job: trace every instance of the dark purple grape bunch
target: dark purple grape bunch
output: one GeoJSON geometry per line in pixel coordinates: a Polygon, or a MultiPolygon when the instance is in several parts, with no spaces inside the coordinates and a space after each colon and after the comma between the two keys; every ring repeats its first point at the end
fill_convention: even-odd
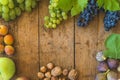
{"type": "Polygon", "coordinates": [[[78,19],[77,25],[80,26],[84,26],[88,25],[89,21],[92,20],[93,17],[98,14],[98,6],[96,2],[96,0],[89,0],[87,7],[80,15],[78,19]]]}
{"type": "Polygon", "coordinates": [[[108,31],[112,28],[115,27],[115,26],[118,22],[120,19],[120,11],[107,11],[104,18],[104,27],[106,31],[108,31]]]}
{"type": "Polygon", "coordinates": [[[96,59],[99,63],[97,67],[98,72],[99,72],[96,76],[95,80],[118,80],[117,73],[116,74],[117,71],[120,72],[120,67],[119,60],[107,58],[104,56],[102,51],[98,52],[96,55],[96,59]]]}

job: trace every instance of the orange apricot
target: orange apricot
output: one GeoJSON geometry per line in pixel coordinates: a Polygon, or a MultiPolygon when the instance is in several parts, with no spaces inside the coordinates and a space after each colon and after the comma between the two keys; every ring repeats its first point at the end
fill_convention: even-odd
{"type": "Polygon", "coordinates": [[[0,25],[0,35],[4,36],[5,35],[8,33],[8,27],[4,25],[0,25]]]}
{"type": "Polygon", "coordinates": [[[13,55],[15,50],[14,50],[13,46],[9,45],[8,45],[6,46],[5,47],[5,53],[8,55],[13,55]]]}
{"type": "Polygon", "coordinates": [[[4,39],[4,43],[8,45],[14,44],[13,43],[14,40],[12,35],[9,34],[5,36],[4,39]]]}

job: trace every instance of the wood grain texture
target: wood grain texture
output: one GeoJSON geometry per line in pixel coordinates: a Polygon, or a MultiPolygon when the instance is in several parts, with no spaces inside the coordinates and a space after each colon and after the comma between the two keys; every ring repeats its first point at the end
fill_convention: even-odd
{"type": "Polygon", "coordinates": [[[44,27],[44,23],[43,19],[45,15],[48,15],[48,6],[49,0],[43,0],[45,1],[41,1],[41,5],[39,7],[39,17],[40,25],[39,23],[40,31],[39,35],[40,39],[39,45],[40,53],[40,65],[43,66],[41,65],[45,65],[49,62],[52,62],[56,64],[57,65],[62,66],[64,68],[73,68],[74,64],[74,21],[73,19],[69,19],[66,21],[62,22],[62,24],[57,27],[59,28],[55,29],[45,29],[44,27]]]}
{"type": "MultiPolygon", "coordinates": [[[[16,77],[21,76],[26,76],[33,80],[38,80],[37,75],[36,75],[39,70],[39,63],[38,48],[38,8],[36,9],[31,13],[25,13],[16,20],[16,23],[14,27],[13,26],[9,27],[12,29],[10,29],[12,33],[15,37],[15,42],[14,47],[15,45],[16,52],[14,56],[14,60],[16,64],[16,70],[17,68],[16,77]]],[[[13,80],[15,80],[14,78],[13,80]]]]}
{"type": "Polygon", "coordinates": [[[109,34],[114,33],[120,33],[120,21],[117,25],[117,26],[108,32],[105,31],[103,23],[104,13],[100,12],[100,14],[93,19],[95,20],[90,21],[89,25],[85,27],[79,27],[76,25],[78,16],[77,15],[75,19],[70,17],[67,21],[63,21],[57,28],[58,29],[48,29],[44,28],[44,16],[49,15],[48,10],[49,0],[41,0],[39,3],[38,7],[31,13],[24,13],[18,18],[14,21],[9,22],[5,22],[2,20],[0,20],[0,24],[4,24],[9,26],[9,32],[14,35],[15,41],[14,45],[16,50],[16,51],[14,56],[7,56],[4,54],[0,54],[0,56],[9,57],[13,59],[15,61],[17,70],[15,75],[12,80],[15,80],[16,77],[21,76],[26,76],[30,77],[31,80],[39,80],[37,77],[37,73],[39,70],[40,66],[46,65],[48,62],[52,62],[57,65],[62,66],[62,68],[66,68],[70,69],[71,68],[75,68],[77,69],[79,73],[79,78],[76,80],[94,80],[97,70],[96,68],[98,63],[95,59],[95,56],[98,51],[105,49],[104,45],[104,41],[109,34]]]}
{"type": "Polygon", "coordinates": [[[92,21],[90,22],[88,26],[84,27],[80,27],[76,26],[75,29],[75,68],[79,70],[80,74],[79,76],[79,80],[94,80],[95,75],[96,71],[96,62],[95,57],[97,46],[97,32],[98,26],[97,28],[98,24],[98,19],[97,17],[92,21]]]}

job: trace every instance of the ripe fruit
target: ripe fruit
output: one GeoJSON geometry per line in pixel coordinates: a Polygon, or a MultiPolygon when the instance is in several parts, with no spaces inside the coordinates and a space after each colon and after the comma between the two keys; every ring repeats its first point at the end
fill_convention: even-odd
{"type": "Polygon", "coordinates": [[[3,36],[7,34],[8,33],[8,29],[7,26],[3,25],[0,25],[0,35],[4,35],[3,36]]]}
{"type": "Polygon", "coordinates": [[[9,58],[1,57],[0,60],[0,80],[10,80],[13,76],[15,72],[15,66],[14,62],[10,59],[9,58]]]}
{"type": "Polygon", "coordinates": [[[4,39],[4,43],[8,45],[14,44],[13,43],[14,40],[12,35],[9,34],[5,36],[4,39]]]}
{"type": "Polygon", "coordinates": [[[4,45],[0,44],[0,53],[3,53],[4,51],[4,45]]]}
{"type": "Polygon", "coordinates": [[[26,77],[19,77],[15,80],[30,80],[26,77]]]}
{"type": "Polygon", "coordinates": [[[6,46],[5,47],[5,53],[8,55],[13,55],[14,53],[14,48],[12,46],[8,45],[6,46]]]}

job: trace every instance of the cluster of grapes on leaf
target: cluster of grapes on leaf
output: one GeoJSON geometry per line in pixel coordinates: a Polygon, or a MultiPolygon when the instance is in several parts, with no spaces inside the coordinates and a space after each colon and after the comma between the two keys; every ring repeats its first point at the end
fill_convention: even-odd
{"type": "MultiPolygon", "coordinates": [[[[83,27],[88,25],[91,20],[92,20],[95,15],[97,15],[100,10],[104,10],[103,9],[99,9],[97,4],[96,1],[97,0],[89,0],[89,2],[86,8],[85,9],[80,15],[78,19],[77,25],[81,27],[82,26],[83,27]]],[[[120,11],[105,11],[106,13],[104,19],[104,27],[106,31],[108,31],[117,24],[117,23],[120,19],[120,11]]]]}
{"type": "Polygon", "coordinates": [[[31,12],[34,7],[35,9],[36,3],[37,5],[37,0],[0,0],[0,17],[1,17],[6,21],[14,20],[17,16],[20,16],[22,11],[24,11],[31,12]]]}

